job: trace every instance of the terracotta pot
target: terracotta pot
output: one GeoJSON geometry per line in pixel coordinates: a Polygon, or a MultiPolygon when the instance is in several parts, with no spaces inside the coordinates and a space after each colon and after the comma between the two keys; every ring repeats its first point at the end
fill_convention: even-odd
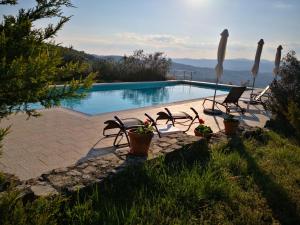
{"type": "Polygon", "coordinates": [[[209,140],[211,138],[212,134],[213,133],[205,134],[204,134],[195,129],[194,130],[195,136],[197,136],[205,138],[209,140]]]}
{"type": "Polygon", "coordinates": [[[236,134],[237,128],[238,130],[239,121],[222,121],[224,122],[225,130],[225,134],[228,135],[232,135],[236,134]]]}
{"type": "Polygon", "coordinates": [[[134,155],[141,156],[147,156],[151,141],[154,135],[153,133],[145,134],[141,134],[135,133],[135,129],[128,131],[128,133],[130,141],[130,153],[134,155]]]}

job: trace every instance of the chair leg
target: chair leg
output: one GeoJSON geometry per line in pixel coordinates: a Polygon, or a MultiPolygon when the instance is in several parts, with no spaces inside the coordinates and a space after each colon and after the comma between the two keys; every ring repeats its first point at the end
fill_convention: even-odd
{"type": "Polygon", "coordinates": [[[229,114],[230,113],[230,109],[228,105],[229,104],[225,104],[222,106],[224,106],[226,110],[226,114],[229,114]]]}
{"type": "Polygon", "coordinates": [[[245,109],[244,109],[237,103],[234,104],[239,108],[243,115],[245,113],[245,109]]]}
{"type": "Polygon", "coordinates": [[[124,131],[124,133],[126,137],[129,148],[130,147],[130,143],[129,138],[127,132],[128,131],[124,131]]]}
{"type": "Polygon", "coordinates": [[[194,121],[198,118],[199,120],[199,116],[198,115],[194,117],[194,118],[189,125],[188,129],[184,131],[184,133],[188,131],[192,125],[194,121]]]}
{"type": "Polygon", "coordinates": [[[175,126],[175,119],[172,118],[171,121],[172,121],[172,125],[175,126]]]}
{"type": "Polygon", "coordinates": [[[121,135],[122,131],[121,129],[117,134],[114,140],[113,145],[115,147],[119,146],[116,144],[116,143],[119,136],[121,135]]]}

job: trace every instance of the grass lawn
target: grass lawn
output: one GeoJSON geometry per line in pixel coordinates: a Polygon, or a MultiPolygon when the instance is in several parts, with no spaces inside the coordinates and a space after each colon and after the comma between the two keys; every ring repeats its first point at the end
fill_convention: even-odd
{"type": "Polygon", "coordinates": [[[195,158],[193,162],[175,161],[171,162],[161,159],[143,166],[129,169],[100,189],[76,198],[75,200],[59,198],[51,200],[39,199],[32,203],[24,204],[15,198],[15,192],[1,197],[0,202],[0,224],[7,224],[112,224],[300,224],[300,147],[289,140],[284,138],[273,132],[264,132],[251,139],[234,138],[210,147],[210,157],[195,158]]]}

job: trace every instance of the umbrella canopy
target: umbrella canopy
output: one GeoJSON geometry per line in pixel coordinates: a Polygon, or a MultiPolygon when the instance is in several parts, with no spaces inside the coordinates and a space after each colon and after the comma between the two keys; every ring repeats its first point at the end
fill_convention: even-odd
{"type": "MultiPolygon", "coordinates": [[[[250,96],[253,96],[254,87],[255,83],[255,80],[259,70],[259,66],[261,57],[262,49],[263,49],[264,41],[265,40],[261,39],[260,40],[258,43],[258,44],[255,57],[254,64],[252,68],[251,72],[253,76],[253,80],[252,91],[250,96]]],[[[251,103],[251,100],[250,101],[251,103]]]]}
{"type": "Polygon", "coordinates": [[[212,109],[206,109],[205,108],[204,113],[214,115],[222,114],[223,113],[219,110],[215,110],[215,102],[217,87],[219,80],[223,73],[223,64],[225,57],[227,42],[227,38],[228,40],[229,33],[227,29],[224,29],[222,33],[221,34],[220,33],[221,37],[218,48],[217,57],[218,62],[215,68],[216,74],[216,82],[214,94],[212,109]]]}
{"type": "Polygon", "coordinates": [[[261,56],[262,51],[264,43],[264,41],[265,40],[261,39],[260,40],[258,43],[257,50],[256,52],[254,64],[251,71],[253,76],[256,77],[258,73],[259,69],[259,67],[261,56]]]}
{"type": "Polygon", "coordinates": [[[282,49],[283,49],[281,45],[279,45],[277,49],[277,50],[275,58],[275,66],[273,70],[273,74],[275,75],[275,79],[277,79],[277,75],[279,74],[279,70],[281,58],[281,53],[282,49]]]}
{"type": "Polygon", "coordinates": [[[228,30],[226,29],[220,34],[221,36],[221,38],[219,43],[217,57],[218,61],[216,66],[215,68],[217,79],[218,81],[223,73],[223,64],[225,57],[227,41],[229,34],[228,30]]]}

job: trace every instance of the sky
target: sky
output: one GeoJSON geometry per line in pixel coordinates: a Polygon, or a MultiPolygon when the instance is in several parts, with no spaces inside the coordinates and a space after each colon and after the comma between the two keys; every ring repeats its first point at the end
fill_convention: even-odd
{"type": "MultiPolygon", "coordinates": [[[[178,58],[201,58],[216,59],[217,51],[220,34],[225,28],[229,30],[229,36],[227,46],[226,58],[245,58],[253,60],[256,52],[257,43],[262,37],[265,43],[262,55],[262,59],[274,60],[276,51],[279,44],[283,45],[283,55],[292,49],[300,53],[300,0],[295,0],[73,0],[72,2],[76,7],[62,10],[66,16],[72,15],[71,21],[66,24],[54,40],[64,46],[72,46],[76,49],[84,51],[88,53],[102,55],[118,55],[131,54],[134,50],[143,49],[148,53],[159,51],[165,53],[167,57],[178,58]]],[[[6,6],[0,6],[1,22],[4,14],[16,14],[16,8],[22,7],[27,8],[33,6],[34,0],[19,0],[20,4],[16,7],[6,6]]],[[[41,28],[48,21],[40,21],[34,25],[41,28]]]]}

